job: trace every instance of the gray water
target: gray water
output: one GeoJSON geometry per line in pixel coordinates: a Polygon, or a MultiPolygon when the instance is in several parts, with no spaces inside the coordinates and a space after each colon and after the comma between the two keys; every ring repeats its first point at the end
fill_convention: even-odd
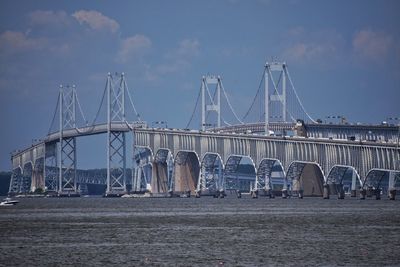
{"type": "Polygon", "coordinates": [[[0,266],[106,266],[113,265],[136,266],[248,266],[335,266],[340,265],[357,266],[400,265],[400,201],[347,199],[343,200],[314,198],[297,199],[233,198],[218,199],[203,197],[204,198],[169,199],[79,198],[21,199],[18,205],[11,207],[0,207],[0,266]]]}

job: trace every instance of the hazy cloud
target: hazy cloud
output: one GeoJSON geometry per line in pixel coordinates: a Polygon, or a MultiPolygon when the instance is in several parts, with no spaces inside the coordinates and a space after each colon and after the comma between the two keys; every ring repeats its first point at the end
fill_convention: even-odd
{"type": "Polygon", "coordinates": [[[36,26],[38,25],[42,26],[42,25],[47,27],[57,25],[66,25],[70,23],[70,18],[68,14],[64,11],[41,10],[40,10],[37,10],[32,12],[28,15],[30,22],[31,25],[36,26]]]}
{"type": "Polygon", "coordinates": [[[141,56],[144,52],[146,50],[151,47],[152,43],[150,39],[146,36],[137,34],[131,37],[126,38],[121,41],[120,49],[119,49],[117,57],[117,61],[121,62],[125,62],[134,57],[141,56]]]}
{"type": "Polygon", "coordinates": [[[343,52],[345,44],[345,41],[341,34],[340,34],[334,30],[322,30],[314,32],[308,32],[302,27],[295,27],[288,31],[285,37],[285,45],[286,47],[283,52],[283,57],[291,60],[292,61],[301,61],[308,62],[312,61],[317,62],[317,61],[322,62],[328,59],[332,60],[333,59],[340,58],[343,52]]]}
{"type": "Polygon", "coordinates": [[[384,61],[388,55],[392,47],[393,43],[393,39],[391,36],[381,32],[376,32],[369,30],[363,30],[358,32],[354,35],[353,42],[352,41],[354,52],[363,59],[371,61],[378,63],[384,61]]]}
{"type": "Polygon", "coordinates": [[[293,37],[297,37],[302,35],[305,34],[305,30],[304,27],[298,26],[295,27],[290,29],[289,29],[287,33],[289,37],[290,36],[293,37]]]}
{"type": "Polygon", "coordinates": [[[200,51],[199,49],[200,43],[196,40],[189,39],[185,39],[181,41],[177,50],[176,54],[178,57],[187,58],[198,56],[200,51]]]}
{"type": "Polygon", "coordinates": [[[13,31],[6,31],[0,35],[0,48],[3,53],[8,53],[12,54],[17,52],[33,50],[37,50],[45,48],[46,44],[47,44],[47,40],[43,38],[31,38],[26,34],[21,32],[13,31]]]}
{"type": "Polygon", "coordinates": [[[157,71],[162,74],[177,72],[183,70],[191,66],[191,61],[200,54],[200,44],[198,40],[192,39],[183,39],[179,44],[178,48],[168,52],[165,56],[167,63],[162,64],[157,67],[157,71]]]}
{"type": "Polygon", "coordinates": [[[309,43],[296,43],[288,48],[285,52],[286,57],[289,58],[296,60],[313,60],[325,57],[326,56],[336,52],[337,48],[333,44],[309,43]]]}
{"type": "Polygon", "coordinates": [[[104,30],[113,32],[117,32],[119,28],[119,24],[114,20],[108,17],[97,11],[92,10],[88,11],[84,10],[80,10],[76,12],[71,15],[81,24],[86,24],[91,28],[95,30],[104,30]]]}

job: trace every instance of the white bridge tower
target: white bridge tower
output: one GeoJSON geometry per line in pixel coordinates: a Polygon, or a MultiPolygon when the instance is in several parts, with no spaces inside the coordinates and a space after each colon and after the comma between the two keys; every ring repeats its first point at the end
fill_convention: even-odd
{"type": "Polygon", "coordinates": [[[282,109],[280,113],[282,116],[282,122],[287,122],[287,111],[286,88],[286,75],[287,77],[286,63],[276,62],[270,63],[266,62],[264,72],[264,80],[265,88],[264,86],[265,94],[265,108],[264,112],[265,124],[265,134],[269,135],[269,123],[271,114],[270,113],[270,106],[272,102],[276,102],[281,103],[282,109]],[[277,83],[275,81],[273,77],[273,72],[279,73],[280,77],[277,83]],[[273,86],[271,94],[269,88],[269,87],[270,79],[273,86]],[[280,91],[279,88],[280,80],[282,80],[282,85],[280,91]]]}

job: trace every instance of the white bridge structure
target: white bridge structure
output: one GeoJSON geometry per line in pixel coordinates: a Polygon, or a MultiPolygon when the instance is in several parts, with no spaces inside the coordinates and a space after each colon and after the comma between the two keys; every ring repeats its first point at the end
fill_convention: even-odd
{"type": "Polygon", "coordinates": [[[263,100],[262,121],[242,122],[249,117],[256,99],[242,120],[235,113],[219,76],[203,76],[198,100],[188,125],[193,122],[196,114],[202,114],[197,130],[160,128],[148,128],[136,111],[123,74],[116,78],[108,74],[102,102],[99,109],[105,104],[107,108],[107,121],[102,123],[96,122],[99,112],[92,124],[78,125],[78,113],[84,118],[74,86],[60,87],[58,102],[52,125],[58,116],[59,128],[28,148],[13,153],[11,158],[13,171],[9,193],[18,194],[31,192],[38,188],[55,192],[61,196],[80,195],[79,185],[89,183],[104,183],[107,187],[105,194],[109,196],[119,196],[127,193],[127,184],[131,184],[134,192],[149,192],[155,196],[171,196],[210,195],[224,197],[228,191],[235,192],[239,198],[242,193],[250,193],[255,197],[262,193],[271,196],[281,191],[283,196],[326,196],[337,194],[343,198],[346,191],[355,196],[356,192],[375,192],[377,199],[382,193],[393,198],[400,187],[399,134],[395,135],[396,126],[390,126],[390,134],[385,135],[388,126],[374,126],[373,131],[382,130],[382,139],[367,139],[354,128],[355,138],[350,138],[347,134],[335,135],[338,131],[346,132],[350,125],[319,126],[305,111],[295,90],[285,63],[275,63],[265,65],[260,86],[255,98],[263,100]],[[92,182],[88,176],[84,179],[77,174],[76,137],[107,133],[107,176],[92,182]],[[236,121],[237,125],[227,124],[223,106],[224,98],[236,121]],[[126,106],[130,103],[139,120],[129,122],[126,117],[126,106]],[[133,179],[128,181],[126,177],[127,165],[133,159],[133,179]],[[286,85],[288,79],[299,111],[291,105],[290,91],[286,85]],[[133,134],[133,144],[127,144],[126,134],[133,134]],[[133,155],[126,155],[127,145],[133,146],[133,155]],[[273,77],[273,71],[282,73],[276,83],[273,77]],[[217,85],[214,94],[209,91],[208,85],[217,85]],[[299,120],[305,123],[301,129],[295,128],[299,120]],[[308,126],[312,135],[303,133],[308,126]],[[330,136],[325,135],[329,128],[333,129],[330,136]],[[260,93],[263,84],[264,96],[260,93]],[[199,105],[201,112],[195,112],[199,105]]]}

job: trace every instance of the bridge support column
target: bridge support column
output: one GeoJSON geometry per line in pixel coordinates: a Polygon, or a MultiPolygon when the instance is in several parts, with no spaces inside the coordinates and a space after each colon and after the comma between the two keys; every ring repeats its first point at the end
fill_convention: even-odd
{"type": "Polygon", "coordinates": [[[330,197],[329,186],[328,184],[324,184],[323,191],[323,198],[325,199],[329,199],[330,197]]]}
{"type": "Polygon", "coordinates": [[[393,189],[389,191],[389,199],[391,200],[395,200],[396,194],[397,193],[396,189],[393,189]]]}
{"type": "Polygon", "coordinates": [[[288,190],[286,189],[282,189],[282,198],[285,199],[288,197],[288,190]]]}
{"type": "Polygon", "coordinates": [[[366,189],[362,188],[360,190],[360,198],[361,200],[365,200],[366,194],[366,189]]]}
{"type": "Polygon", "coordinates": [[[371,198],[373,194],[373,188],[372,187],[368,187],[366,192],[366,196],[369,198],[371,198]]]}
{"type": "Polygon", "coordinates": [[[217,127],[221,127],[221,89],[222,87],[221,80],[220,76],[213,76],[207,75],[209,76],[203,76],[202,80],[201,91],[201,106],[202,104],[201,111],[202,116],[201,121],[202,125],[201,126],[202,131],[205,131],[208,124],[206,121],[206,113],[211,111],[216,113],[217,117],[217,127]],[[208,85],[212,85],[216,85],[216,94],[217,98],[215,103],[212,99],[208,100],[212,102],[213,103],[207,105],[206,100],[206,91],[209,92],[208,85]]]}
{"type": "Polygon", "coordinates": [[[351,193],[351,197],[356,197],[357,180],[359,180],[358,174],[357,173],[355,169],[354,168],[352,172],[352,176],[351,193]]]}
{"type": "MultiPolygon", "coordinates": [[[[389,171],[389,183],[388,188],[389,192],[388,196],[390,200],[395,200],[396,192],[397,194],[395,187],[395,172],[391,171],[390,173],[389,171]]],[[[400,128],[399,129],[400,131],[400,128]]]]}
{"type": "Polygon", "coordinates": [[[374,195],[375,193],[376,200],[380,200],[381,198],[381,190],[382,189],[378,188],[374,190],[374,195]]]}
{"type": "Polygon", "coordinates": [[[345,197],[345,193],[343,188],[343,184],[339,184],[338,187],[338,199],[344,199],[345,197]]]}
{"type": "Polygon", "coordinates": [[[121,131],[111,131],[111,126],[113,122],[126,123],[125,112],[125,92],[127,88],[123,72],[118,84],[114,82],[110,72],[108,74],[106,91],[107,93],[107,121],[108,127],[107,132],[108,136],[107,145],[107,190],[105,196],[121,196],[126,193],[126,142],[125,133],[121,131]]]}
{"type": "Polygon", "coordinates": [[[124,132],[110,132],[108,136],[108,157],[107,180],[107,187],[106,196],[121,196],[126,193],[126,140],[124,132]]]}
{"type": "Polygon", "coordinates": [[[301,190],[298,190],[298,197],[299,199],[303,199],[304,194],[304,190],[303,189],[299,189],[301,190]]]}
{"type": "Polygon", "coordinates": [[[273,189],[269,189],[267,190],[269,197],[270,198],[272,198],[270,199],[275,198],[275,195],[273,189]]]}
{"type": "Polygon", "coordinates": [[[76,176],[76,137],[64,137],[64,130],[76,128],[76,92],[74,84],[71,88],[68,84],[65,88],[61,84],[60,88],[59,101],[59,117],[60,128],[59,149],[59,154],[58,165],[59,171],[58,192],[59,196],[77,196],[78,195],[76,176]]]}
{"type": "Polygon", "coordinates": [[[73,196],[78,195],[76,175],[76,138],[65,138],[61,140],[60,145],[59,173],[59,179],[58,194],[61,196],[73,196]]]}
{"type": "Polygon", "coordinates": [[[44,173],[45,187],[45,191],[50,192],[56,193],[58,190],[58,179],[59,175],[58,173],[59,169],[57,167],[57,144],[55,143],[49,143],[51,144],[46,144],[45,149],[45,160],[44,173]]]}

